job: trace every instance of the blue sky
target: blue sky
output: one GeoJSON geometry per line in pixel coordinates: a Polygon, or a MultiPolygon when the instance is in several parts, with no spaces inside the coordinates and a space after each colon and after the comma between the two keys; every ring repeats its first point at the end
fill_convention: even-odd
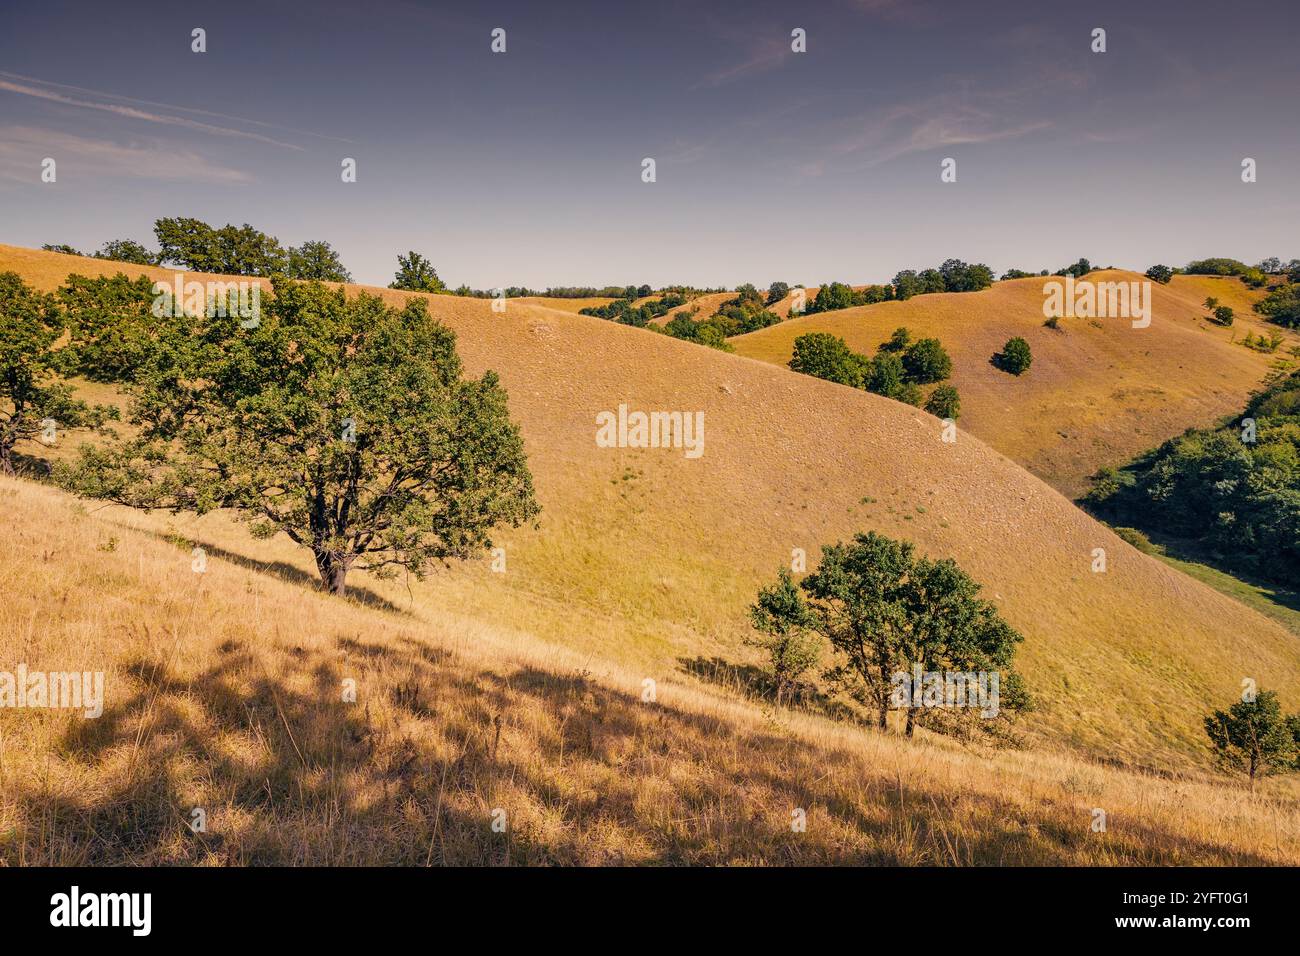
{"type": "Polygon", "coordinates": [[[359,281],[385,284],[406,249],[423,251],[450,284],[503,285],[877,281],[954,256],[1003,268],[1054,269],[1077,258],[1137,268],[1212,255],[1298,257],[1300,209],[1300,5],[1244,2],[1053,2],[604,3],[260,2],[114,4],[10,1],[0,11],[0,241],[29,246],[58,242],[92,250],[111,237],[152,242],[157,217],[193,215],[216,224],[249,222],[288,243],[328,239],[359,281]],[[47,155],[58,161],[58,183],[40,183],[40,162],[47,155]],[[957,158],[958,182],[940,183],[940,160],[957,158]],[[340,182],[342,158],[358,160],[358,183],[340,182]],[[1240,162],[1257,159],[1259,182],[1242,184],[1240,162]],[[207,30],[207,53],[190,52],[193,27],[207,30]],[[1107,29],[1107,53],[1089,50],[1094,27],[1107,29]],[[656,158],[657,183],[641,182],[642,158],[656,158]],[[790,30],[807,31],[807,53],[790,51],[790,30]],[[506,29],[507,53],[489,50],[494,27],[506,29]]]}

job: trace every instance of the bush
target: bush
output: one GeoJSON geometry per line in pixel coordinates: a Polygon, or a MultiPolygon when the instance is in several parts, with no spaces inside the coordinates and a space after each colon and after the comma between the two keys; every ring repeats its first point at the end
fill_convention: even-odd
{"type": "Polygon", "coordinates": [[[1227,327],[1232,326],[1234,319],[1234,310],[1226,306],[1219,306],[1214,309],[1213,320],[1216,324],[1227,327]]]}
{"type": "Polygon", "coordinates": [[[1146,277],[1156,282],[1163,284],[1168,284],[1171,280],[1174,274],[1173,269],[1162,264],[1157,264],[1149,268],[1145,273],[1146,277]]]}
{"type": "Polygon", "coordinates": [[[1291,328],[1300,327],[1300,285],[1294,282],[1274,288],[1266,297],[1254,306],[1254,310],[1276,324],[1291,328]]]}
{"type": "Polygon", "coordinates": [[[802,335],[795,339],[793,355],[788,365],[794,371],[854,387],[862,387],[865,358],[850,349],[842,338],[823,332],[814,332],[802,335]]]}
{"type": "Polygon", "coordinates": [[[939,418],[956,420],[959,416],[960,404],[959,394],[954,386],[944,384],[937,387],[930,395],[925,405],[925,410],[939,418]]]}
{"type": "Polygon", "coordinates": [[[1000,369],[1014,375],[1020,375],[1028,369],[1032,362],[1032,356],[1029,344],[1022,337],[1014,337],[1005,344],[1002,352],[994,356],[994,364],[1000,369]]]}
{"type": "Polygon", "coordinates": [[[903,354],[902,361],[908,380],[917,384],[927,384],[943,380],[951,375],[952,361],[937,339],[927,338],[919,341],[907,348],[903,354]]]}

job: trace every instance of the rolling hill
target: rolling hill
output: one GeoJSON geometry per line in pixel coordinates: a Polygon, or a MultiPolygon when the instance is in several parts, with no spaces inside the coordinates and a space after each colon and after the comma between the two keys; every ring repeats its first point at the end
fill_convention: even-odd
{"type": "MultiPolygon", "coordinates": [[[[1300,701],[1300,658],[1294,637],[1280,626],[1127,545],[1039,479],[964,430],[954,445],[940,441],[940,422],[917,409],[755,361],[555,309],[514,303],[497,315],[487,301],[432,296],[429,309],[456,331],[468,371],[498,370],[524,436],[543,512],[538,526],[499,536],[509,558],[506,574],[490,573],[486,560],[439,573],[425,582],[356,580],[372,599],[402,610],[415,627],[447,613],[481,628],[517,632],[656,680],[674,680],[701,661],[745,659],[746,608],[758,588],[801,547],[814,565],[819,546],[868,528],[913,541],[931,555],[955,557],[1027,639],[1018,659],[1040,707],[1023,724],[1037,745],[1159,772],[1205,770],[1202,714],[1234,698],[1245,675],[1278,690],[1291,709],[1300,701]],[[596,415],[622,404],[634,409],[703,411],[706,423],[704,455],[693,460],[674,449],[606,449],[594,442],[596,415]],[[1093,548],[1108,552],[1108,572],[1090,572],[1093,548]]],[[[306,581],[311,560],[284,541],[256,542],[220,513],[200,520],[106,508],[95,514],[122,529],[198,542],[214,555],[214,579],[243,565],[275,568],[291,579],[306,581]]],[[[49,289],[69,271],[117,271],[118,265],[0,247],[0,264],[49,289]]],[[[1188,319],[1145,346],[1158,355],[1221,338],[1188,319]]],[[[891,311],[919,317],[925,304],[957,311],[968,295],[900,302],[891,311]]],[[[1052,369],[1052,349],[1044,347],[1044,379],[1052,369]]],[[[373,290],[396,303],[407,293],[373,290]]],[[[997,295],[1026,297],[1021,289],[998,289],[997,295]]],[[[1063,336],[1077,340],[1094,333],[1072,329],[1063,336]]],[[[998,410],[1009,427],[1016,414],[998,410]]]]}
{"type": "MultiPolygon", "coordinates": [[[[1263,380],[1276,358],[1233,343],[1248,329],[1258,333],[1264,326],[1249,310],[1260,296],[1235,279],[1177,275],[1167,287],[1153,283],[1153,320],[1148,328],[1134,329],[1126,319],[1063,318],[1056,330],[1044,326],[1042,287],[1047,280],[1039,277],[1005,281],[979,292],[935,294],[801,317],[730,340],[738,354],[781,365],[788,363],[796,337],[816,330],[840,336],[855,350],[870,355],[899,325],[908,327],[914,338],[939,337],[954,362],[952,381],[962,397],[960,426],[1073,498],[1086,489],[1086,478],[1102,466],[1118,464],[1190,427],[1201,427],[1241,410],[1250,391],[1263,380]],[[1019,335],[1030,343],[1034,366],[1020,378],[998,371],[989,361],[1010,337],[1019,335]],[[1236,326],[1224,330],[1205,321],[1201,303],[1211,294],[1237,312],[1236,326]]],[[[1088,276],[1095,281],[1142,281],[1137,273],[1101,271],[1088,276]]]]}

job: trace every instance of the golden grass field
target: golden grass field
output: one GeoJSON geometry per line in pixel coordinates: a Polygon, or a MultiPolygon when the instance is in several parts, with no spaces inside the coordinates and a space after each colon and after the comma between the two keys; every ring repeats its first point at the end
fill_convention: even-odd
{"type": "MultiPolygon", "coordinates": [[[[961,426],[1073,498],[1087,489],[1087,477],[1102,466],[1119,464],[1192,426],[1201,427],[1242,409],[1248,395],[1298,340],[1292,337],[1273,355],[1258,353],[1233,341],[1266,328],[1250,308],[1264,293],[1248,290],[1238,279],[1179,275],[1167,286],[1153,283],[1152,325],[1137,330],[1125,319],[1062,318],[1056,331],[1043,325],[1043,285],[1060,279],[1029,278],[1000,282],[981,292],[934,294],[802,317],[730,340],[738,354],[785,366],[798,336],[819,330],[843,337],[851,348],[869,355],[900,325],[910,329],[914,338],[939,337],[955,364],[951,381],[961,395],[961,426]],[[1030,370],[1019,378],[1000,371],[989,362],[1009,338],[1019,335],[1029,341],[1034,359],[1030,370]],[[1234,326],[1225,330],[1206,321],[1202,302],[1211,295],[1237,312],[1234,326]]],[[[1088,275],[1092,281],[1144,281],[1138,273],[1102,271],[1088,275]]]]}
{"type": "MultiPolygon", "coordinates": [[[[537,526],[501,534],[509,570],[490,574],[486,558],[416,581],[349,578],[356,600],[331,599],[312,590],[311,558],[281,538],[257,542],[226,515],[173,516],[84,503],[25,479],[0,483],[11,541],[0,568],[13,622],[0,636],[0,658],[39,667],[107,670],[110,695],[104,719],[0,711],[0,858],[8,862],[507,862],[1292,863],[1300,861],[1295,784],[1269,780],[1253,794],[1210,773],[1200,717],[1234,699],[1245,675],[1278,692],[1289,711],[1300,705],[1300,660],[1294,636],[1276,623],[1127,545],[1048,485],[968,432],[945,445],[938,421],[921,410],[762,363],[550,307],[431,296],[430,311],[457,331],[467,371],[498,370],[523,433],[543,513],[537,526]],[[868,529],[915,541],[925,553],[957,558],[1026,638],[1017,662],[1040,706],[1021,723],[1029,749],[994,753],[927,736],[915,741],[768,706],[691,674],[748,663],[746,605],[798,546],[814,566],[819,545],[868,529]],[[637,409],[705,411],[706,454],[595,447],[595,416],[624,402],[637,409]],[[210,839],[197,840],[183,824],[192,806],[208,808],[210,839]],[[358,680],[359,704],[342,705],[337,687],[347,676],[358,680]],[[512,822],[507,835],[491,833],[488,816],[499,806],[512,822]],[[1107,549],[1109,572],[1090,573],[1093,547],[1107,549]],[[190,547],[209,553],[207,573],[190,571],[190,547]],[[1092,807],[1107,810],[1108,833],[1090,832],[1092,807]],[[808,809],[808,832],[791,833],[790,811],[808,809]],[[658,683],[657,704],[639,698],[647,677],[658,683]]],[[[71,272],[156,271],[0,246],[0,264],[49,289],[71,272]]],[[[1191,328],[1178,339],[1192,355],[1218,331],[1191,328]]],[[[396,303],[409,294],[373,289],[396,303]]]]}

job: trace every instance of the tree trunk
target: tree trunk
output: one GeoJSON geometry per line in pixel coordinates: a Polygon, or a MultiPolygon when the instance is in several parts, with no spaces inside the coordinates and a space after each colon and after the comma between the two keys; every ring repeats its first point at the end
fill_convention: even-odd
{"type": "Polygon", "coordinates": [[[321,579],[321,588],[337,596],[344,596],[346,588],[346,577],[352,561],[350,557],[342,558],[330,553],[318,553],[315,557],[321,579]]]}
{"type": "Polygon", "coordinates": [[[13,476],[16,474],[12,460],[12,445],[6,443],[0,442],[0,473],[9,476],[13,476]]]}
{"type": "Polygon", "coordinates": [[[910,738],[913,736],[914,726],[914,716],[916,712],[916,708],[910,706],[907,711],[906,726],[906,736],[910,738]]]}

